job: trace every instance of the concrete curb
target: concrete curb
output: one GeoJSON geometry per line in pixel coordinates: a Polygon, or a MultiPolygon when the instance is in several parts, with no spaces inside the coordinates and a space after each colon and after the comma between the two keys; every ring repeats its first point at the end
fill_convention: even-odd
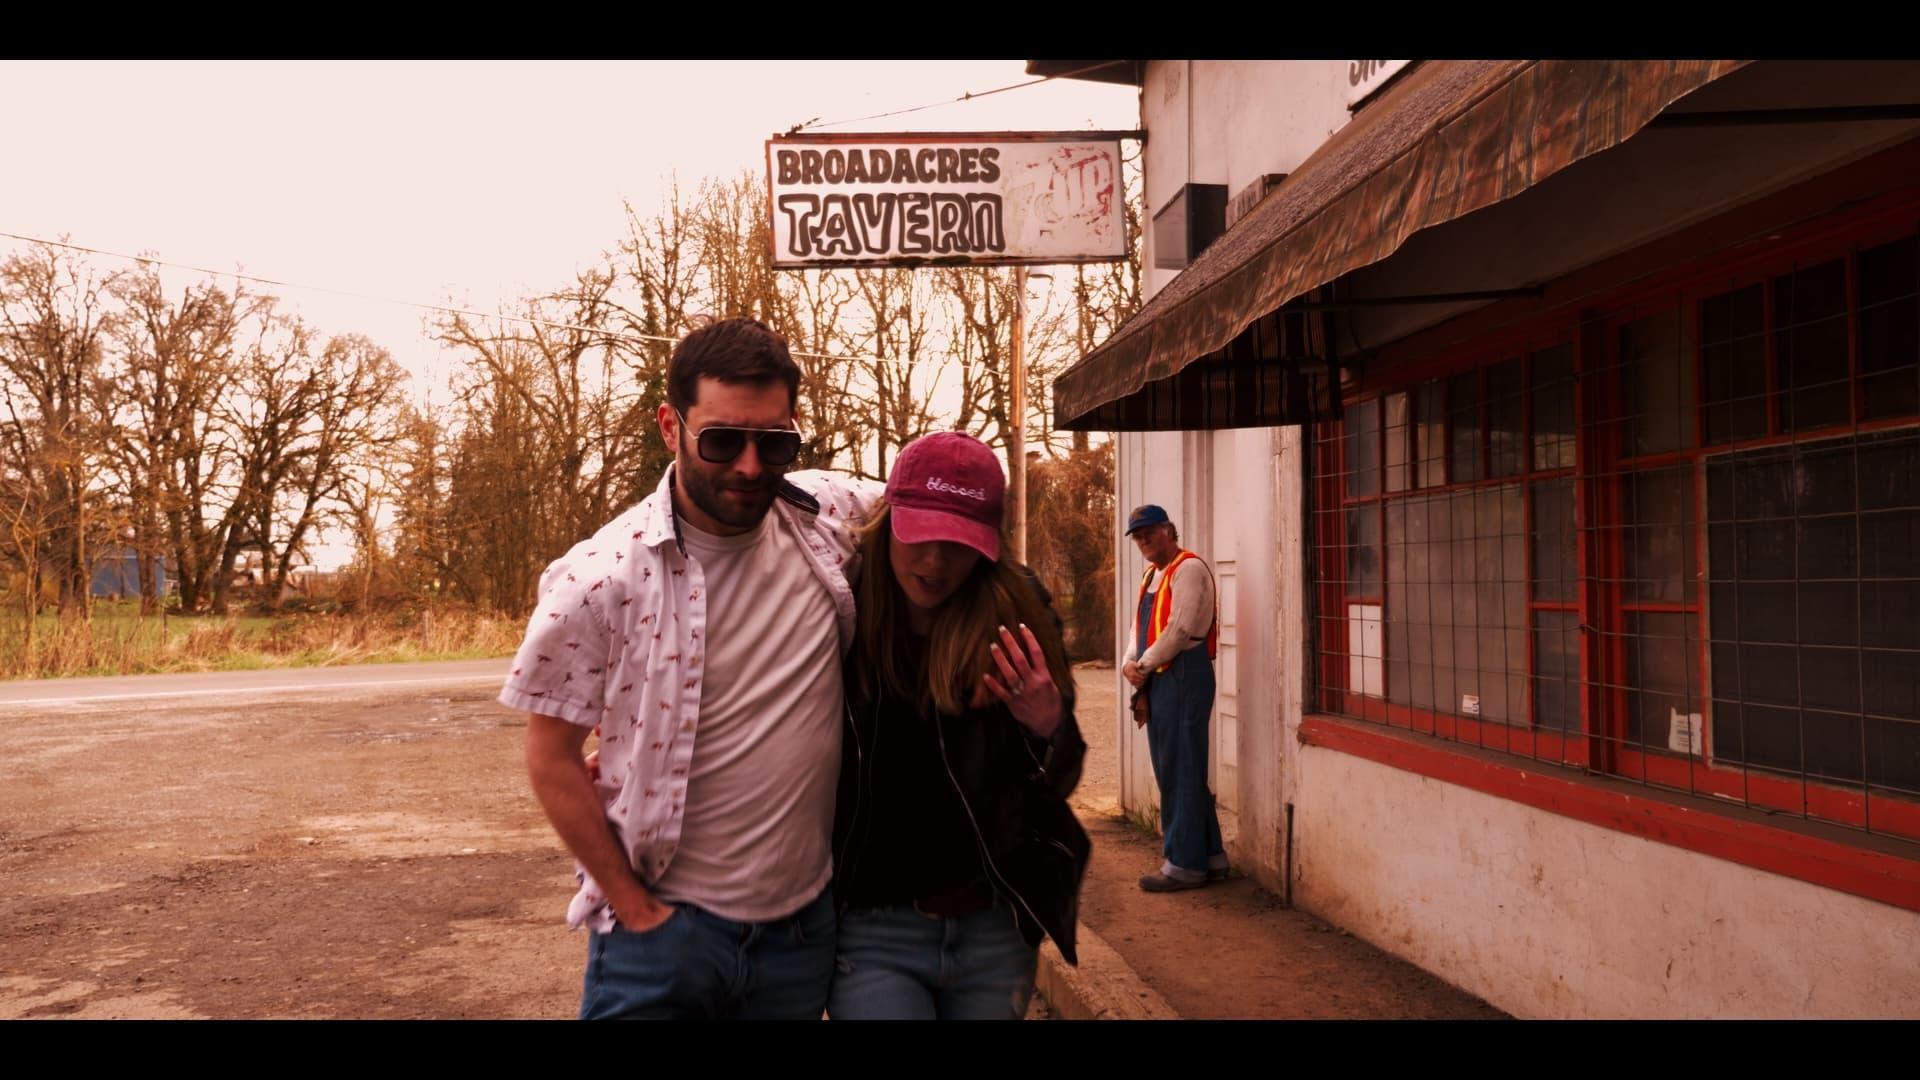
{"type": "Polygon", "coordinates": [[[1156,991],[1142,981],[1124,960],[1083,922],[1076,930],[1079,967],[1069,966],[1049,938],[1041,947],[1035,985],[1052,1012],[1062,1020],[1176,1020],[1181,1018],[1156,991]]]}

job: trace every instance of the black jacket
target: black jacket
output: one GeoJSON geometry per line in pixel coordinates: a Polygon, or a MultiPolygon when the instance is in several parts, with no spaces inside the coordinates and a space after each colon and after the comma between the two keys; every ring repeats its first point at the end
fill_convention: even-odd
{"type": "MultiPolygon", "coordinates": [[[[1021,933],[1032,946],[1050,935],[1068,963],[1078,963],[1075,942],[1079,889],[1090,855],[1090,841],[1066,801],[1079,781],[1086,747],[1074,717],[1074,686],[1060,686],[1064,704],[1062,721],[1049,740],[1036,739],[999,703],[958,716],[936,716],[941,757],[973,823],[982,870],[998,895],[1013,908],[1021,933]]],[[[847,709],[834,835],[836,890],[845,896],[850,875],[861,874],[873,856],[864,849],[871,826],[871,776],[887,764],[874,753],[882,706],[863,690],[850,668],[846,682],[847,709]]],[[[1030,574],[1028,581],[1051,607],[1047,593],[1030,574]]]]}

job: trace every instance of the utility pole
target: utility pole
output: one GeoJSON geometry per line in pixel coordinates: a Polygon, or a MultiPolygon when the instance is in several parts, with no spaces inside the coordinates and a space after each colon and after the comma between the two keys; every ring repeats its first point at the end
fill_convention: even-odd
{"type": "Polygon", "coordinates": [[[1043,271],[1030,274],[1024,264],[1015,268],[1015,315],[1011,333],[1011,413],[1008,443],[1009,500],[1013,557],[1023,564],[1027,561],[1027,427],[1025,347],[1026,343],[1026,291],[1030,279],[1052,280],[1052,274],[1043,271]]]}
{"type": "Polygon", "coordinates": [[[1027,268],[1022,265],[1015,268],[1015,316],[1011,331],[1011,412],[1008,445],[1008,464],[1011,526],[1010,530],[1014,561],[1027,563],[1026,407],[1024,348],[1025,342],[1027,268]]]}

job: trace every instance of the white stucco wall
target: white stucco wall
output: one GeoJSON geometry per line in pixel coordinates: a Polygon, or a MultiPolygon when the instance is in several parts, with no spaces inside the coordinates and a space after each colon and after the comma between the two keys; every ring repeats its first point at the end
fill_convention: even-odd
{"type": "Polygon", "coordinates": [[[1329,749],[1302,747],[1295,780],[1295,903],[1522,1018],[1920,1018],[1920,913],[1574,820],[1329,749]]]}

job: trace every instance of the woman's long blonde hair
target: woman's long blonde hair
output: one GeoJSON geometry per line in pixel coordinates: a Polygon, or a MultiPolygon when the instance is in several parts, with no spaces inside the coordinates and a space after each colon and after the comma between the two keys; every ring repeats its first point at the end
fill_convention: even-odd
{"type": "Polygon", "coordinates": [[[942,714],[960,715],[976,700],[984,672],[999,674],[987,647],[999,641],[998,627],[1005,625],[1020,641],[1019,624],[1029,626],[1040,644],[1055,684],[1069,697],[1073,689],[1063,641],[1054,616],[1006,553],[1004,543],[1000,561],[979,560],[962,585],[934,612],[926,659],[926,685],[914,685],[912,673],[917,669],[908,651],[916,647],[905,614],[908,601],[895,579],[889,554],[891,508],[882,500],[869,520],[854,531],[862,562],[855,585],[858,609],[857,667],[863,690],[873,697],[882,689],[913,702],[930,698],[942,714]]]}

